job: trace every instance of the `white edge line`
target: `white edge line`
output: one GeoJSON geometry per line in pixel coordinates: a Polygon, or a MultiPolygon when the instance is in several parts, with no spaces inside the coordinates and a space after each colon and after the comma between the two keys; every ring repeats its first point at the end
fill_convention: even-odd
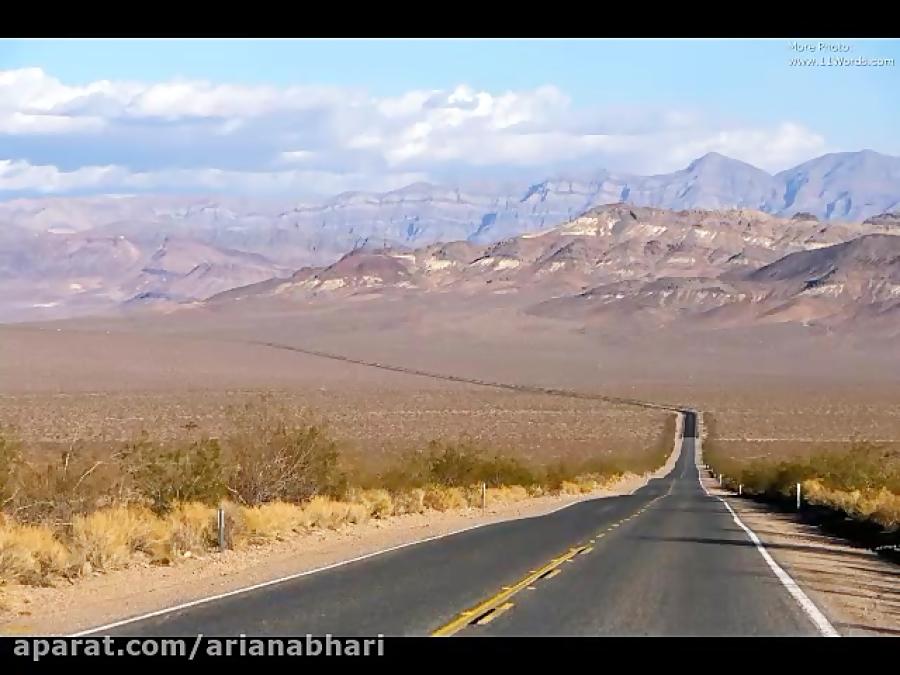
{"type": "Polygon", "coordinates": [[[786,571],[773,559],[755,532],[742,521],[725,499],[717,495],[712,495],[703,483],[699,465],[698,466],[698,481],[705,494],[710,497],[714,497],[722,502],[733,518],[734,522],[743,529],[778,579],[823,636],[828,637],[840,637],[840,634],[826,617],[786,571]]]}
{"type": "MultiPolygon", "coordinates": [[[[208,603],[283,583],[381,555],[390,552],[460,534],[491,525],[532,518],[538,518],[550,515],[584,502],[606,497],[587,497],[563,505],[541,514],[530,516],[517,517],[481,523],[450,532],[408,542],[323,566],[214,595],[147,613],[71,634],[70,637],[81,637],[183,610],[208,603]]],[[[681,444],[677,443],[677,450],[681,451],[681,444]]],[[[656,477],[651,476],[650,480],[656,477]]]]}

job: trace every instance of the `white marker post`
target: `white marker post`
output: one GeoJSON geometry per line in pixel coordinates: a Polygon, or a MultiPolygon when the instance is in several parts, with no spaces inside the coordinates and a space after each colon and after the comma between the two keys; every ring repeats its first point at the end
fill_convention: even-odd
{"type": "Polygon", "coordinates": [[[798,482],[796,485],[796,507],[798,511],[801,509],[801,484],[798,482]]]}
{"type": "Polygon", "coordinates": [[[219,506],[217,513],[217,519],[218,541],[220,551],[224,551],[226,546],[225,533],[225,512],[223,507],[219,506]]]}
{"type": "Polygon", "coordinates": [[[486,510],[486,482],[482,482],[482,510],[486,510]]]}
{"type": "Polygon", "coordinates": [[[742,484],[739,484],[739,496],[742,496],[742,484]]]}

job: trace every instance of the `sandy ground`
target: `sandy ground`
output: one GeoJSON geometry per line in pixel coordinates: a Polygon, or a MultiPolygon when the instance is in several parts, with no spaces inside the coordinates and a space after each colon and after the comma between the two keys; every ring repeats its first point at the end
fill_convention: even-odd
{"type": "Polygon", "coordinates": [[[265,545],[180,560],[177,566],[163,567],[140,563],[128,568],[46,588],[37,588],[14,585],[4,588],[0,597],[0,635],[44,634],[70,634],[116,621],[343,561],[381,550],[451,533],[465,528],[519,518],[535,517],[582,500],[631,493],[646,484],[650,478],[668,473],[678,456],[674,452],[664,467],[651,475],[626,477],[609,487],[581,496],[547,496],[491,507],[483,512],[477,509],[398,516],[334,530],[314,531],[265,545]]]}

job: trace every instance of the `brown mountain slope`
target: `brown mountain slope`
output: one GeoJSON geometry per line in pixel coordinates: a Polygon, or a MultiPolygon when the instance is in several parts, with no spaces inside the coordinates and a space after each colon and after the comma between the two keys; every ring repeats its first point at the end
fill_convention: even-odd
{"type": "Polygon", "coordinates": [[[267,299],[288,303],[340,304],[351,299],[401,298],[410,294],[442,293],[474,298],[501,295],[520,297],[521,309],[533,315],[593,323],[626,319],[665,324],[684,320],[730,326],[761,322],[822,322],[831,328],[851,319],[881,317],[900,300],[897,247],[899,240],[893,220],[879,219],[864,224],[824,223],[803,214],[787,220],[748,210],[676,212],[617,204],[597,208],[562,226],[481,246],[462,241],[414,250],[364,249],[352,252],[328,267],[299,269],[289,280],[247,286],[211,298],[206,306],[215,307],[239,298],[248,301],[267,299]]]}

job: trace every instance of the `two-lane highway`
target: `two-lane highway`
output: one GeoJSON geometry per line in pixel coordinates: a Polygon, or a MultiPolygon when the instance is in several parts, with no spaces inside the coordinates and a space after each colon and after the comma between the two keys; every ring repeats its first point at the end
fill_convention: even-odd
{"type": "Polygon", "coordinates": [[[681,453],[673,471],[630,495],[584,501],[544,516],[493,524],[398,549],[305,576],[102,630],[112,635],[294,635],[298,634],[379,635],[818,635],[816,627],[721,501],[706,494],[699,483],[694,449],[695,415],[687,412],[681,453]]]}

